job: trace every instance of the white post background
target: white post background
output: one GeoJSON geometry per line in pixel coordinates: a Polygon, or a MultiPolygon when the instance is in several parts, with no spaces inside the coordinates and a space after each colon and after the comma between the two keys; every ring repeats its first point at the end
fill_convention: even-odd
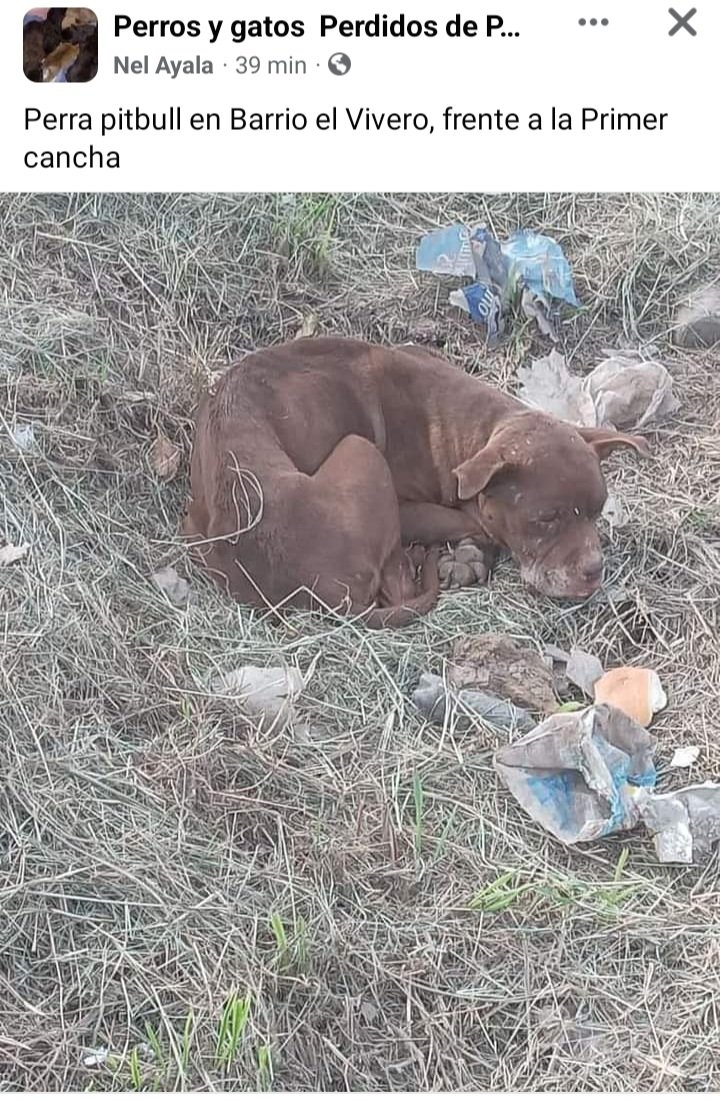
{"type": "MultiPolygon", "coordinates": [[[[697,0],[696,37],[682,30],[670,38],[670,0],[496,0],[482,8],[455,0],[415,0],[405,8],[327,0],[257,5],[185,0],[146,3],[94,1],[100,24],[100,72],[90,84],[31,84],[22,73],[21,26],[27,4],[5,0],[17,13],[17,34],[0,37],[0,63],[5,91],[0,106],[4,142],[2,184],[4,190],[278,190],[720,190],[720,170],[715,119],[720,4],[697,0]],[[444,133],[440,124],[445,106],[461,111],[515,111],[524,119],[534,110],[548,116],[552,106],[576,115],[573,132],[540,131],[444,133]],[[440,33],[433,39],[319,38],[320,12],[346,19],[367,18],[376,12],[437,21],[440,33]],[[436,124],[435,133],[317,131],[314,116],[335,107],[377,111],[425,111],[436,124]],[[224,31],[213,47],[205,30],[198,39],[114,36],[115,12],[137,19],[225,19],[224,31]],[[186,125],[180,133],[118,132],[101,138],[97,125],[102,111],[160,111],[180,105],[186,125]],[[582,108],[670,114],[664,130],[630,133],[578,129],[576,120],[582,108]],[[252,111],[303,111],[311,124],[301,133],[232,132],[227,124],[232,106],[252,111]],[[118,150],[121,168],[25,168],[26,151],[87,149],[91,144],[100,151],[118,150]],[[229,29],[233,19],[304,19],[304,38],[260,38],[233,45],[229,29]],[[443,25],[456,13],[484,25],[487,14],[500,14],[520,38],[446,38],[443,25]],[[93,132],[25,127],[25,107],[51,113],[91,111],[95,125],[93,132]],[[237,75],[234,60],[243,54],[268,59],[303,59],[308,75],[237,75]],[[202,58],[213,62],[214,75],[155,75],[153,71],[162,56],[175,60],[202,58]],[[226,124],[220,133],[192,133],[187,125],[191,112],[219,112],[226,124]],[[147,58],[152,75],[114,75],[114,57],[147,58]],[[333,76],[326,65],[330,54],[341,51],[351,56],[352,70],[344,77],[333,76]],[[609,26],[579,27],[579,17],[609,19],[609,26]]],[[[688,0],[672,4],[683,14],[693,5],[688,0]]]]}

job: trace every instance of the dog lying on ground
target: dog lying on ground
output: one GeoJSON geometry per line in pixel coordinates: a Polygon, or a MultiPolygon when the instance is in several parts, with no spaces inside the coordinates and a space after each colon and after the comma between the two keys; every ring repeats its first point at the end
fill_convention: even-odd
{"type": "Polygon", "coordinates": [[[596,523],[607,496],[599,461],[621,446],[649,455],[645,439],[602,428],[577,428],[525,405],[419,347],[378,347],[355,339],[305,338],[252,354],[227,372],[199,407],[191,463],[191,496],[183,529],[197,561],[239,602],[262,606],[326,607],[364,616],[370,626],[401,626],[431,609],[438,597],[437,547],[471,537],[486,553],[486,577],[498,546],[510,551],[528,585],[549,596],[584,598],[601,585],[602,557],[596,523]]]}

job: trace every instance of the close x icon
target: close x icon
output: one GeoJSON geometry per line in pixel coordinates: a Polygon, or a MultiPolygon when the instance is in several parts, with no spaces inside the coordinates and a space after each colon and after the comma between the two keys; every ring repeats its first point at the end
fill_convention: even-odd
{"type": "Polygon", "coordinates": [[[692,20],[697,14],[697,8],[693,8],[684,15],[679,14],[675,9],[671,7],[668,12],[674,18],[674,24],[668,32],[670,36],[676,35],[679,31],[684,30],[694,37],[698,32],[692,25],[692,20]]]}

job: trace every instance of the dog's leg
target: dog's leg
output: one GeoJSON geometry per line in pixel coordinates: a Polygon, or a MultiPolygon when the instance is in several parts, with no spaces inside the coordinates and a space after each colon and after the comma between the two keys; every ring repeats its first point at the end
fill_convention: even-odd
{"type": "Polygon", "coordinates": [[[435,598],[417,593],[412,562],[402,546],[398,503],[389,467],[379,450],[365,438],[350,434],[340,442],[318,470],[307,481],[308,496],[305,505],[306,524],[309,507],[314,517],[311,545],[307,557],[321,564],[316,591],[320,594],[334,578],[346,577],[348,584],[348,608],[355,614],[375,603],[388,613],[371,625],[400,625],[413,617],[401,615],[401,610],[415,608],[418,613],[428,610],[435,598]]]}
{"type": "Polygon", "coordinates": [[[475,536],[481,538],[482,534],[477,525],[468,514],[459,509],[455,509],[432,503],[401,502],[399,507],[402,538],[403,544],[420,543],[426,546],[444,543],[455,543],[464,538],[475,536]]]}

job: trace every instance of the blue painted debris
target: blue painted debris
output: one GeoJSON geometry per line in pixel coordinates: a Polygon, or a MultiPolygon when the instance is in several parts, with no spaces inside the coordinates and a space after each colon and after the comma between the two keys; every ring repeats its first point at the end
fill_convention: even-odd
{"type": "Polygon", "coordinates": [[[579,306],[573,283],[571,268],[560,245],[552,238],[527,229],[517,230],[501,243],[485,226],[473,228],[457,223],[430,232],[421,239],[416,252],[416,269],[439,275],[474,278],[474,282],[455,291],[450,296],[450,303],[469,313],[472,319],[487,325],[489,339],[494,342],[504,331],[504,318],[513,302],[520,305],[525,316],[535,319],[542,333],[557,341],[554,316],[562,304],[575,308],[579,306]]]}
{"type": "Polygon", "coordinates": [[[608,705],[595,705],[578,712],[554,714],[519,740],[496,751],[494,761],[496,769],[515,797],[528,813],[555,837],[566,844],[589,841],[635,826],[642,816],[637,795],[641,789],[655,787],[656,775],[653,760],[657,739],[619,710],[608,705]]]}
{"type": "Polygon", "coordinates": [[[659,862],[689,864],[707,861],[720,837],[720,784],[708,782],[661,794],[654,792],[657,776],[654,761],[657,739],[621,711],[607,704],[598,704],[576,712],[554,714],[512,744],[499,748],[493,757],[496,770],[525,811],[559,841],[568,844],[591,841],[644,824],[652,836],[659,862]]]}
{"type": "Polygon", "coordinates": [[[488,330],[489,339],[495,339],[501,333],[502,307],[501,300],[488,284],[480,283],[473,283],[451,293],[449,299],[450,303],[464,310],[468,313],[473,320],[485,324],[488,330]]]}
{"type": "Polygon", "coordinates": [[[508,268],[508,280],[510,284],[523,283],[535,295],[563,302],[575,308],[580,305],[575,293],[571,269],[561,247],[553,238],[527,230],[517,230],[501,246],[508,268]]]}
{"type": "Polygon", "coordinates": [[[440,275],[465,276],[475,276],[475,268],[470,241],[471,231],[464,225],[456,224],[433,231],[422,238],[416,252],[416,266],[418,270],[430,272],[440,275]]]}

